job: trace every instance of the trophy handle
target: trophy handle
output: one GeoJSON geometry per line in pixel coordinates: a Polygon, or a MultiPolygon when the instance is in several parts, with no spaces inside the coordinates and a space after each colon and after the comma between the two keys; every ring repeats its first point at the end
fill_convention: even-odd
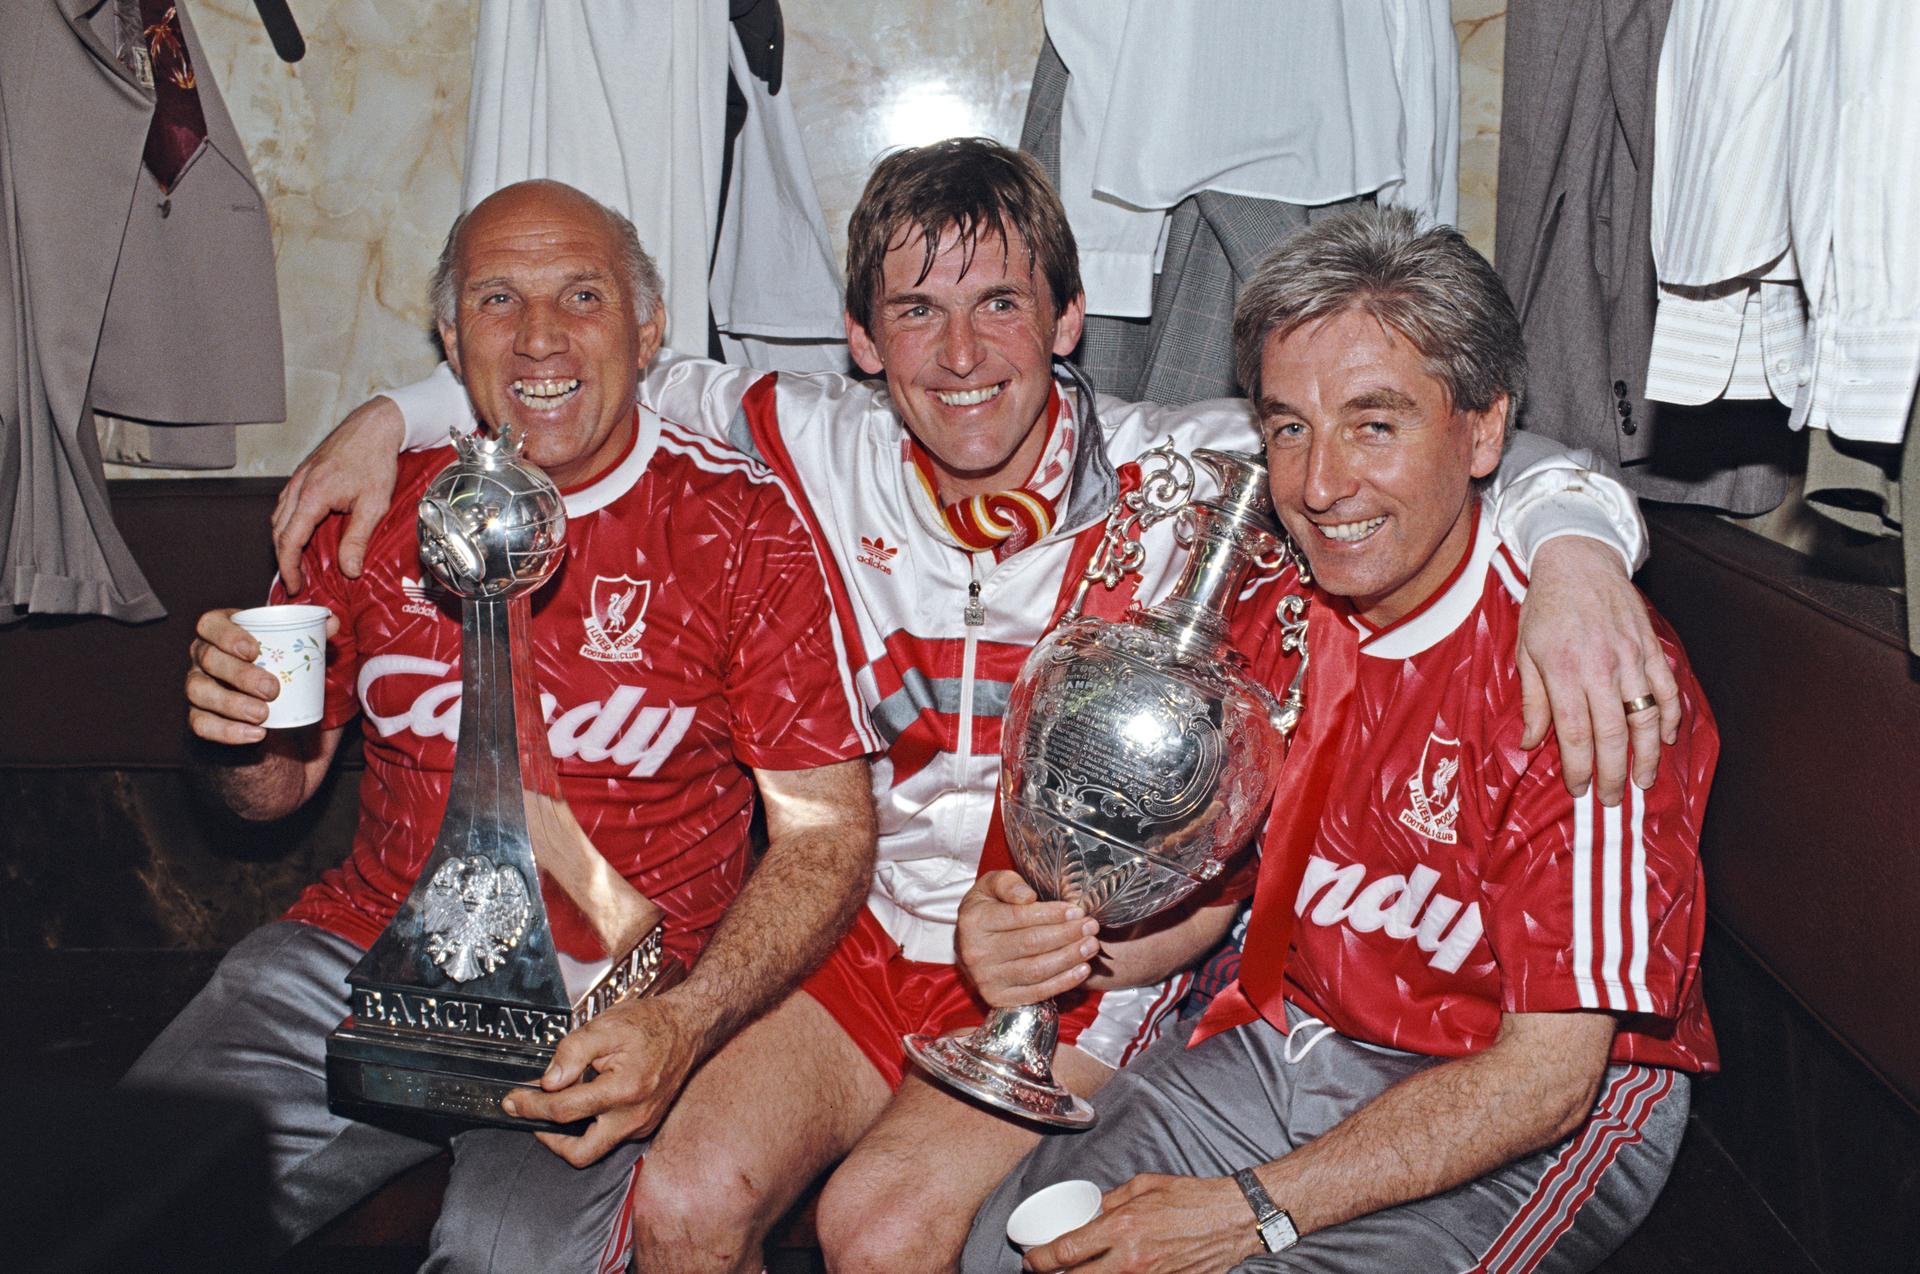
{"type": "Polygon", "coordinates": [[[1302,718],[1304,707],[1304,683],[1310,658],[1307,641],[1308,620],[1306,598],[1299,594],[1286,594],[1276,605],[1275,617],[1281,632],[1280,644],[1283,652],[1299,651],[1301,659],[1274,720],[1275,727],[1288,742],[1302,718]]]}
{"type": "Polygon", "coordinates": [[[1121,495],[1108,511],[1106,532],[1094,551],[1061,622],[1066,624],[1080,617],[1086,595],[1095,582],[1111,590],[1125,574],[1137,573],[1146,558],[1140,536],[1145,530],[1188,506],[1195,482],[1192,462],[1175,448],[1170,436],[1167,440],[1138,457],[1143,476],[1139,488],[1121,495]]]}

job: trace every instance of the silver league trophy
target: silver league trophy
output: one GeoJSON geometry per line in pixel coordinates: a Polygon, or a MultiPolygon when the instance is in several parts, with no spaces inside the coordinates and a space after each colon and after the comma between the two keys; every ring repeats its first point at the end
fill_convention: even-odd
{"type": "MultiPolygon", "coordinates": [[[[1075,903],[1110,932],[1171,907],[1210,879],[1250,841],[1272,797],[1287,737],[1300,717],[1304,662],[1283,704],[1243,670],[1244,659],[1228,644],[1226,618],[1252,568],[1278,566],[1280,546],[1262,457],[1204,450],[1194,453],[1220,480],[1217,498],[1192,501],[1193,467],[1168,444],[1147,453],[1163,466],[1112,511],[1103,541],[1063,622],[1031,652],[1014,684],[1004,722],[1000,796],[1008,847],[1021,873],[1042,897],[1075,903]],[[1078,615],[1090,584],[1112,585],[1142,562],[1144,550],[1133,530],[1172,515],[1191,556],[1168,598],[1116,622],[1078,615]]],[[[1072,1129],[1092,1125],[1094,1110],[1053,1080],[1051,1061],[1057,1039],[1058,1007],[1050,1001],[995,1012],[969,1035],[905,1037],[908,1055],[938,1079],[990,1105],[1041,1123],[1072,1129]]],[[[1293,594],[1279,608],[1286,649],[1304,649],[1304,598],[1293,594]]]]}
{"type": "Polygon", "coordinates": [[[458,457],[430,485],[417,507],[421,562],[462,602],[462,690],[455,765],[449,801],[431,854],[397,915],[349,975],[352,1016],[327,1038],[328,1104],[337,1113],[355,1117],[397,1110],[470,1124],[576,1132],[585,1127],[509,1118],[498,1103],[514,1087],[536,1084],[564,1035],[625,997],[665,989],[682,970],[663,950],[658,910],[595,851],[562,797],[542,718],[528,639],[531,596],[561,564],[566,518],[560,493],[543,472],[522,458],[511,424],[494,437],[457,438],[458,457]]]}

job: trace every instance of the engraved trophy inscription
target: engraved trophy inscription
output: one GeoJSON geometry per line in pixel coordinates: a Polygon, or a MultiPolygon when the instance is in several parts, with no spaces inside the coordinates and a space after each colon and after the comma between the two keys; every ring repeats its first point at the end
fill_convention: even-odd
{"type": "MultiPolygon", "coordinates": [[[[1247,674],[1227,638],[1226,616],[1253,567],[1279,565],[1280,546],[1262,457],[1204,450],[1194,453],[1219,480],[1217,497],[1191,501],[1192,468],[1167,445],[1147,454],[1162,465],[1110,514],[1107,538],[1090,562],[1080,593],[1096,581],[1110,587],[1143,560],[1137,530],[1172,515],[1190,554],[1181,578],[1166,600],[1114,622],[1079,615],[1079,597],[1060,624],[1031,652],[1014,684],[1004,720],[1000,796],[1008,844],[1017,868],[1043,898],[1072,901],[1111,931],[1177,904],[1250,843],[1273,795],[1287,735],[1299,717],[1302,680],[1297,676],[1283,703],[1247,674]]],[[[1058,1007],[1047,1003],[997,1010],[970,1035],[906,1037],[908,1054],[936,1078],[994,1106],[1036,1121],[1068,1128],[1090,1126],[1094,1111],[1052,1079],[1051,1060],[1057,1036],[1058,1007]]]]}
{"type": "Polygon", "coordinates": [[[509,425],[496,437],[457,438],[458,458],[431,483],[417,507],[420,560],[462,604],[462,689],[454,774],[446,811],[429,858],[397,915],[349,975],[352,1016],[326,1040],[329,1106],[357,1118],[398,1110],[465,1123],[578,1132],[579,1128],[511,1118],[498,1105],[512,1087],[535,1084],[565,1035],[621,999],[670,987],[683,971],[663,949],[657,909],[614,870],[590,843],[562,797],[534,683],[528,633],[532,596],[561,565],[566,519],[560,494],[544,473],[520,457],[520,442],[509,425]]]}

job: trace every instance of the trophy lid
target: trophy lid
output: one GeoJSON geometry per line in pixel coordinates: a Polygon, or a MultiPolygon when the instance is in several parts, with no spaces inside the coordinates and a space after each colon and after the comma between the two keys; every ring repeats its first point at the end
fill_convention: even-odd
{"type": "Polygon", "coordinates": [[[1275,525],[1276,517],[1270,489],[1268,466],[1263,453],[1230,451],[1201,448],[1193,453],[1214,476],[1221,490],[1213,498],[1198,502],[1218,511],[1236,525],[1247,524],[1265,530],[1275,525]]]}
{"type": "Polygon", "coordinates": [[[1220,489],[1213,497],[1194,501],[1180,512],[1177,527],[1181,542],[1189,548],[1189,556],[1178,582],[1163,600],[1145,610],[1142,622],[1169,637],[1176,652],[1211,651],[1215,658],[1230,658],[1225,646],[1225,617],[1250,570],[1277,548],[1279,530],[1269,487],[1264,454],[1199,449],[1193,454],[1215,476],[1220,489]]]}

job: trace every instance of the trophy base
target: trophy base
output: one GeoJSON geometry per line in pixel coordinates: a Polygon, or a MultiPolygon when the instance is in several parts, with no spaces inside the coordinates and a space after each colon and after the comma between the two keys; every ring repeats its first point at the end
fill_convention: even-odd
{"type": "Polygon", "coordinates": [[[1050,1074],[1033,1072],[992,1057],[971,1046],[971,1032],[939,1037],[923,1034],[904,1037],[903,1041],[908,1057],[940,1081],[988,1105],[1029,1120],[1066,1129],[1086,1129],[1096,1121],[1095,1109],[1053,1080],[1050,1074]]]}
{"type": "Polygon", "coordinates": [[[395,1112],[522,1131],[544,1131],[578,1136],[591,1121],[563,1123],[512,1117],[499,1107],[501,1099],[516,1088],[535,1087],[552,1056],[552,1050],[487,1048],[441,1039],[424,1040],[374,1028],[360,1027],[351,1019],[327,1036],[326,1061],[329,1109],[345,1117],[378,1121],[379,1116],[395,1112]]]}

